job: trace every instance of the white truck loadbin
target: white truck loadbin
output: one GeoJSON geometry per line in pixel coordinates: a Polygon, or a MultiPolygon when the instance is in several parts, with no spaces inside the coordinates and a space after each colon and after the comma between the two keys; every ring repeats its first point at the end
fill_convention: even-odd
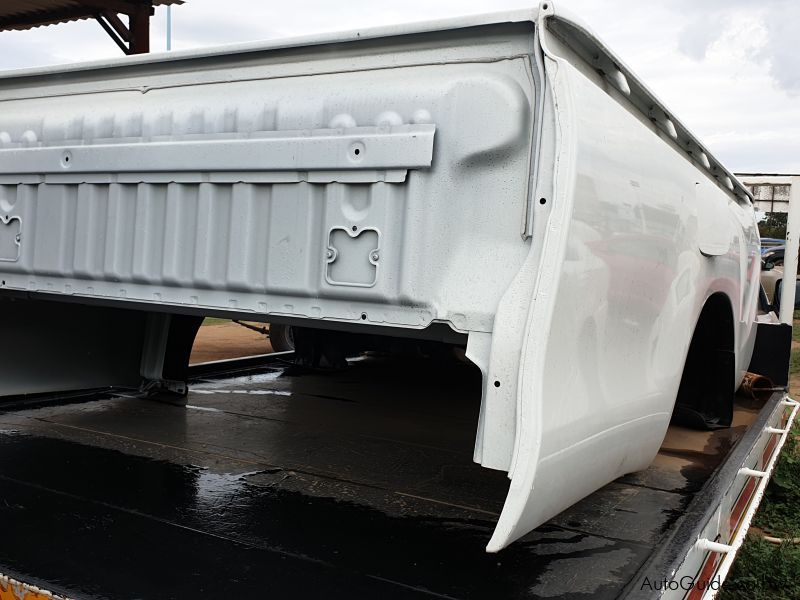
{"type": "MultiPolygon", "coordinates": [[[[479,369],[480,407],[472,424],[475,463],[508,474],[510,484],[486,550],[497,552],[617,478],[648,469],[662,446],[671,419],[717,433],[741,422],[733,396],[751,362],[759,323],[759,241],[750,194],[740,183],[581,22],[545,0],[538,9],[219,48],[0,74],[0,329],[6,350],[0,363],[0,393],[12,407],[100,389],[128,396],[187,396],[189,351],[203,315],[289,324],[305,366],[339,366],[356,349],[417,345],[458,348],[479,369]]],[[[746,530],[797,407],[777,395],[745,423],[759,428],[735,456],[708,509],[733,511],[743,488],[747,502],[735,521],[704,514],[691,527],[706,527],[691,544],[684,538],[675,567],[694,573],[726,572],[746,530]]]]}

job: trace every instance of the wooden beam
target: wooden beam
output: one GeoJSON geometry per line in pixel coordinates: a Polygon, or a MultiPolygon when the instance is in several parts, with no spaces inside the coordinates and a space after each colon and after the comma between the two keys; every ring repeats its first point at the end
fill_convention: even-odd
{"type": "Polygon", "coordinates": [[[130,22],[129,26],[131,37],[129,45],[131,54],[149,53],[150,49],[150,17],[153,11],[152,5],[148,1],[147,5],[140,5],[134,13],[129,16],[130,22]]]}
{"type": "Polygon", "coordinates": [[[114,11],[104,11],[102,15],[123,41],[130,42],[131,38],[131,34],[130,30],[114,11]]]}
{"type": "Polygon", "coordinates": [[[112,39],[126,54],[135,54],[148,53],[150,49],[150,17],[154,12],[151,0],[145,0],[135,3],[124,0],[110,3],[93,0],[80,0],[85,3],[95,3],[99,5],[115,4],[114,8],[100,12],[94,16],[112,39]],[[116,9],[124,9],[119,11],[127,15],[129,23],[127,27],[118,15],[116,9]]]}
{"type": "Polygon", "coordinates": [[[118,34],[113,26],[106,20],[105,15],[98,14],[94,17],[111,38],[120,48],[125,54],[131,54],[129,46],[125,42],[118,34]]]}

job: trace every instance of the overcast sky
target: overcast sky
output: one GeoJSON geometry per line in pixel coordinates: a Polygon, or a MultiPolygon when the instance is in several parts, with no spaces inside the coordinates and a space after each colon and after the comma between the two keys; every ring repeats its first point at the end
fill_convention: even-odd
{"type": "MultiPolygon", "coordinates": [[[[800,0],[554,0],[582,17],[730,169],[739,172],[800,172],[800,0]]],[[[535,0],[352,0],[335,3],[324,0],[293,0],[289,2],[266,2],[258,0],[187,0],[185,5],[173,7],[173,50],[363,27],[531,6],[535,0]]],[[[0,70],[120,56],[120,51],[95,22],[85,21],[21,32],[0,32],[0,70]]],[[[158,8],[154,16],[151,49],[158,52],[165,48],[166,8],[158,8]]]]}

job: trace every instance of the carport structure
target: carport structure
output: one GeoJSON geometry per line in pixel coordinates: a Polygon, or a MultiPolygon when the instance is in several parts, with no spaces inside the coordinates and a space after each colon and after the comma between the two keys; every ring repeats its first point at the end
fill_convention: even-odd
{"type": "Polygon", "coordinates": [[[0,31],[13,30],[24,30],[46,25],[89,19],[95,19],[125,54],[138,54],[150,52],[150,18],[154,13],[154,6],[182,4],[184,0],[4,0],[0,5],[0,31]]]}

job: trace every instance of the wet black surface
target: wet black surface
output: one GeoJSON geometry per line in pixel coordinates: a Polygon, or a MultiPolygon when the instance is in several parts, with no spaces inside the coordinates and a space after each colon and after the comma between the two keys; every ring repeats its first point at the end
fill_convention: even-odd
{"type": "Polygon", "coordinates": [[[505,474],[483,469],[470,462],[478,401],[473,372],[461,365],[430,367],[367,362],[339,375],[282,377],[280,372],[195,384],[186,408],[128,398],[22,411],[0,417],[0,520],[4,542],[0,547],[0,571],[76,598],[362,597],[539,598],[614,598],[649,556],[658,537],[673,522],[690,497],[691,482],[661,475],[650,479],[676,482],[671,492],[642,484],[648,480],[612,483],[496,556],[484,552],[508,486],[505,474]]]}
{"type": "MultiPolygon", "coordinates": [[[[495,557],[482,551],[493,526],[493,520],[450,516],[395,517],[374,509],[329,498],[315,498],[282,489],[249,484],[245,478],[213,474],[197,469],[52,439],[16,434],[0,435],[0,513],[5,541],[0,548],[0,563],[24,580],[81,597],[112,598],[189,598],[208,593],[212,597],[272,593],[284,597],[349,597],[356,596],[407,597],[439,595],[455,597],[531,597],[542,575],[548,575],[559,587],[565,584],[557,576],[558,562],[589,557],[623,567],[642,560],[648,552],[644,547],[551,527],[495,557]]],[[[593,586],[595,581],[580,581],[570,585],[593,586]]]]}

